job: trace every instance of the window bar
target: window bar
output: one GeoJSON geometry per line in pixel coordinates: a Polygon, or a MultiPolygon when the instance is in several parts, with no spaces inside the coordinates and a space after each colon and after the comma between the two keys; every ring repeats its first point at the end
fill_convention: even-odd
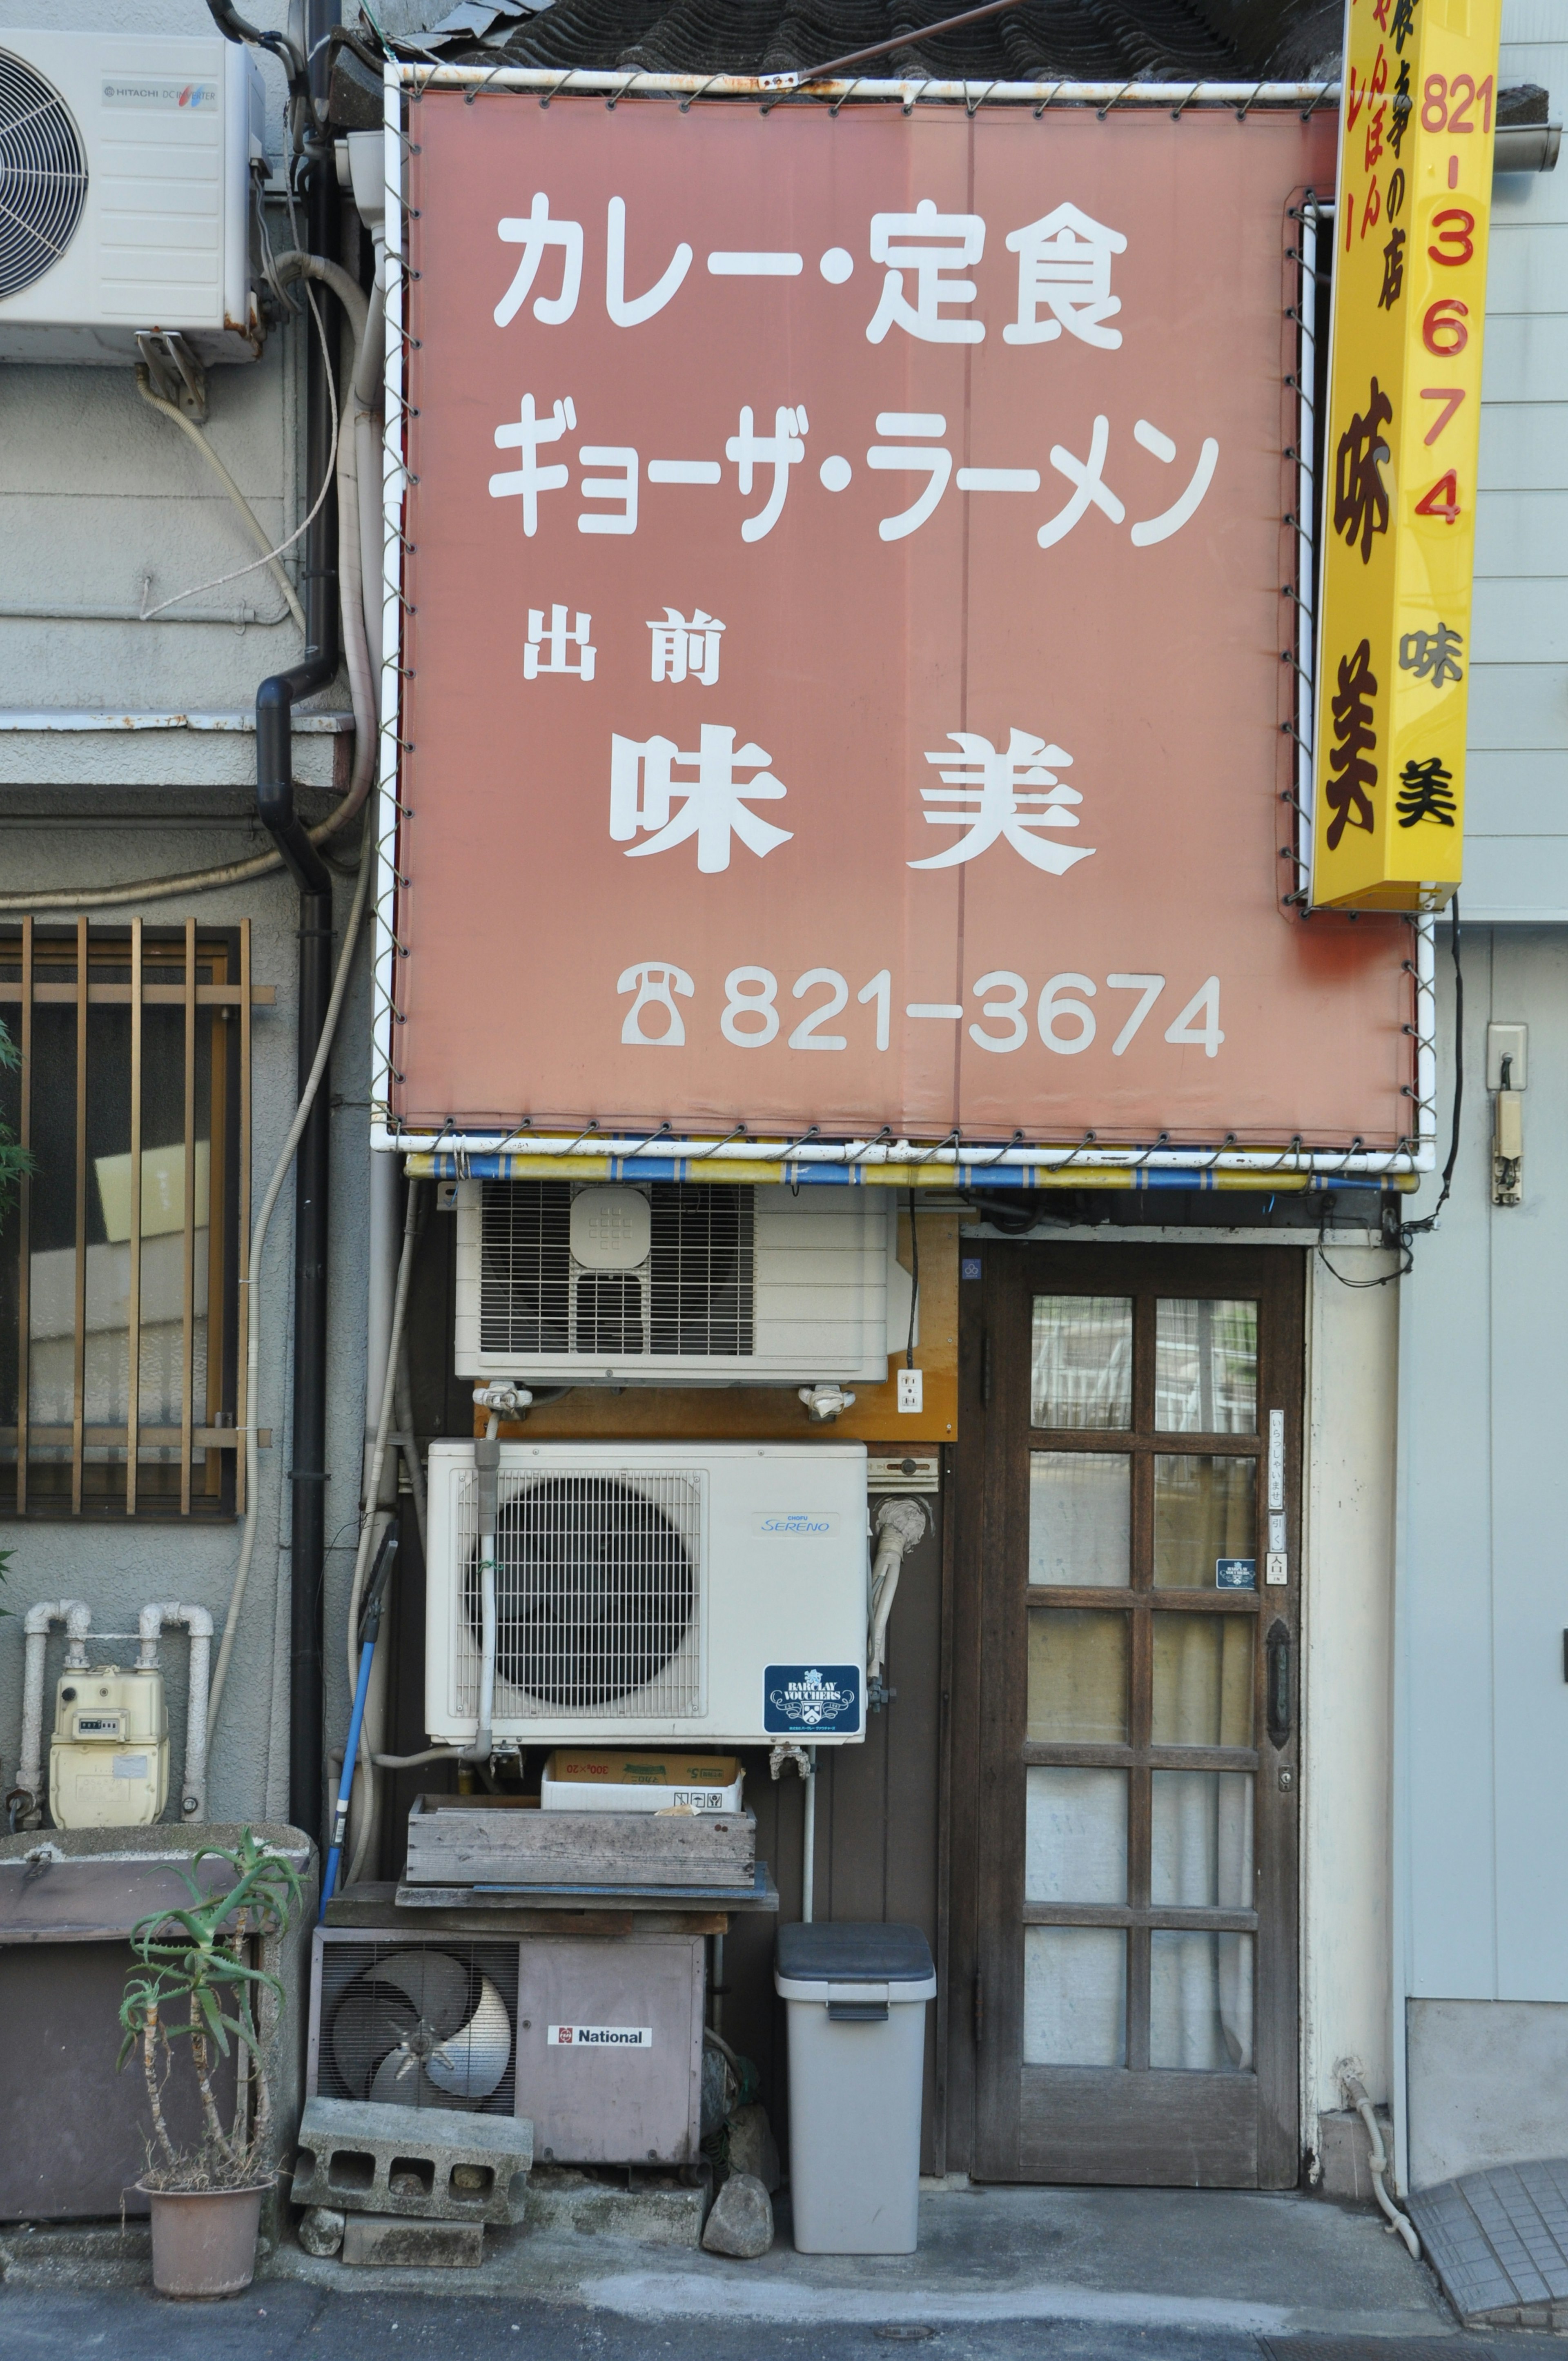
{"type": "MultiPolygon", "coordinates": [[[[27,1511],[30,1407],[30,1176],[25,1170],[18,1181],[17,1208],[18,1244],[17,1428],[16,1510],[19,1516],[27,1511]]],[[[29,917],[23,918],[21,932],[19,1044],[20,1064],[19,1147],[26,1152],[31,1142],[31,1079],[33,997],[34,920],[29,917]]]]}
{"type": "Polygon", "coordinates": [[[196,921],[188,917],[185,926],[184,964],[183,1242],[180,1511],[182,1517],[191,1514],[191,1476],[193,1403],[194,1199],[194,1131],[196,1025],[196,921]]]}
{"type": "Polygon", "coordinates": [[[130,1222],[127,1318],[127,1410],[126,1506],[127,1517],[137,1513],[139,1462],[139,1401],[142,1235],[142,1085],[144,949],[143,918],[137,915],[131,923],[130,1006],[130,1222]]]}
{"type": "Polygon", "coordinates": [[[249,1278],[251,1174],[251,929],[248,917],[239,922],[239,1022],[240,1042],[237,1252],[238,1257],[236,1365],[236,1428],[235,1512],[243,1515],[247,1503],[247,1470],[246,1429],[252,1415],[248,1384],[248,1350],[251,1312],[249,1278]]]}
{"type": "Polygon", "coordinates": [[[78,918],[74,995],[77,1009],[74,1175],[75,1184],[75,1250],[71,1477],[71,1510],[79,1517],[82,1510],[84,1428],[86,1243],[87,1060],[89,998],[88,970],[88,922],[84,914],[78,918]]]}

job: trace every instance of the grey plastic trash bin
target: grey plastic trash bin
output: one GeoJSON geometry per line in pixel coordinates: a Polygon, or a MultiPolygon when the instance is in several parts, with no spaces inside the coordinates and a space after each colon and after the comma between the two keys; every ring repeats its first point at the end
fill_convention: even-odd
{"type": "Polygon", "coordinates": [[[852,1922],[783,1926],[776,1936],[775,1988],[787,2004],[791,2199],[795,2248],[806,2253],[912,2253],[916,2247],[926,2003],[936,1994],[935,1969],[925,1935],[913,1926],[852,1922]]]}

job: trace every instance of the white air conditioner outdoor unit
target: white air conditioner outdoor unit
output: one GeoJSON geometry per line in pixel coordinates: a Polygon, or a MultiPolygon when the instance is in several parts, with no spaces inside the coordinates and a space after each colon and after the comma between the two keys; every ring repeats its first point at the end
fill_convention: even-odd
{"type": "Polygon", "coordinates": [[[126,365],[137,359],[137,334],[179,332],[202,360],[252,359],[260,346],[259,321],[249,282],[251,156],[262,157],[262,82],[247,49],[216,37],[176,38],[0,28],[0,359],[126,365]]]}
{"type": "Polygon", "coordinates": [[[457,1184],[455,1367],[458,1376],[520,1378],[528,1383],[784,1383],[887,1378],[889,1270],[894,1228],[883,1189],[661,1182],[631,1184],[543,1180],[480,1180],[457,1184]]]}
{"type": "MultiPolygon", "coordinates": [[[[792,1738],[805,1744],[853,1742],[864,1737],[868,1566],[867,1455],[861,1444],[501,1444],[495,1549],[495,1656],[490,1736],[498,1747],[649,1740],[743,1745],[792,1738]]],[[[474,1444],[438,1441],[429,1450],[426,1720],[433,1742],[475,1743],[482,1689],[483,1593],[474,1444]]]]}

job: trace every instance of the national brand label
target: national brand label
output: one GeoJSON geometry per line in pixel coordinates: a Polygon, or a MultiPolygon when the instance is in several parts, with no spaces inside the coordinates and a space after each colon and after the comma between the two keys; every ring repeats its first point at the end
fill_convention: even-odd
{"type": "Polygon", "coordinates": [[[799,1539],[830,1537],[841,1530],[842,1519],[835,1513],[789,1510],[752,1512],[751,1522],[752,1532],[762,1537],[799,1539]]]}
{"type": "Polygon", "coordinates": [[[861,1669],[854,1665],[771,1665],[764,1668],[764,1730],[770,1734],[807,1734],[817,1737],[857,1732],[861,1726],[861,1669]]]}
{"type": "Polygon", "coordinates": [[[104,105],[172,112],[212,113],[219,104],[219,84],[212,80],[183,81],[174,77],[135,78],[105,77],[100,90],[104,105]]]}
{"type": "Polygon", "coordinates": [[[652,2028],[645,2026],[554,2025],[547,2026],[547,2040],[550,2046],[586,2048],[650,2049],[653,2045],[652,2028]]]}

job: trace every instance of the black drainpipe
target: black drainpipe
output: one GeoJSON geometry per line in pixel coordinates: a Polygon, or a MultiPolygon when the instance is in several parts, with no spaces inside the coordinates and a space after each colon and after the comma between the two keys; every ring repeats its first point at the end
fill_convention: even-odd
{"type": "MultiPolygon", "coordinates": [[[[330,1123],[329,1077],[324,1074],[297,1153],[294,1233],[294,1334],[291,1441],[290,1819],[293,1825],[320,1839],[323,1817],[323,1708],[327,1239],[330,1123]]],[[[258,811],[300,891],[297,1071],[302,1092],[320,1042],[331,989],[333,967],[333,880],[295,808],[291,760],[291,712],[294,701],[330,684],[339,664],[336,492],[330,489],[302,542],[306,644],[302,663],[260,683],[256,698],[258,811]]],[[[325,357],[307,308],[307,492],[313,501],[331,464],[332,423],[325,357]]],[[[309,162],[306,214],[310,252],[337,259],[339,196],[330,137],[316,146],[309,162]]],[[[307,14],[313,47],[337,16],[337,6],[313,0],[307,14]]],[[[322,290],[316,298],[332,341],[337,319],[322,290]]]]}

